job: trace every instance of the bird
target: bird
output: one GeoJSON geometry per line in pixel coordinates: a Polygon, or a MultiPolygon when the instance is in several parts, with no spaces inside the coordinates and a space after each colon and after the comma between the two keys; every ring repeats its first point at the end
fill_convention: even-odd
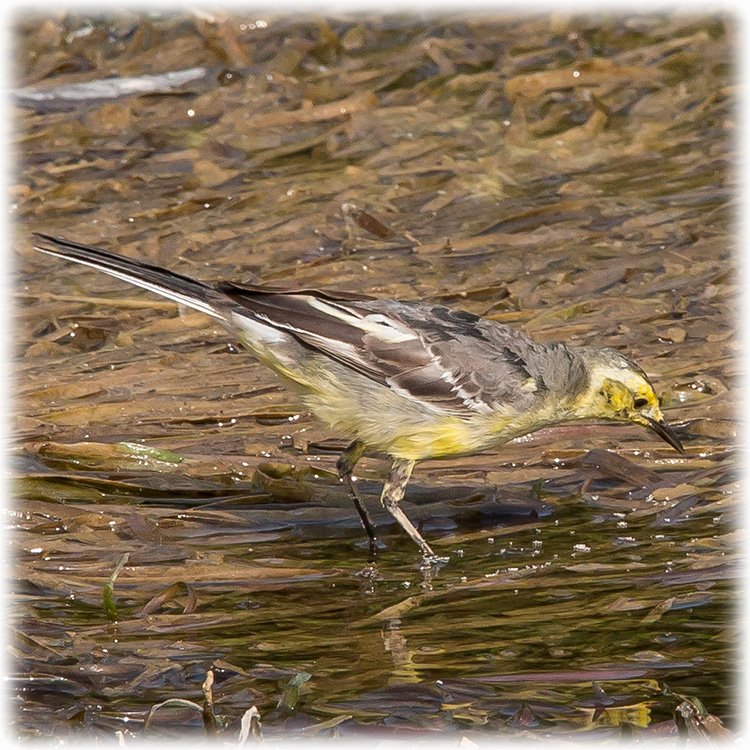
{"type": "Polygon", "coordinates": [[[437,556],[399,505],[415,465],[419,460],[467,455],[490,449],[545,427],[582,420],[599,420],[638,424],[650,430],[680,453],[686,452],[680,440],[661,412],[660,402],[646,373],[633,359],[615,349],[562,343],[541,343],[513,327],[462,310],[420,301],[399,301],[350,292],[243,285],[230,281],[204,282],[149,263],[67,239],[34,232],[35,250],[85,265],[204,313],[220,322],[261,363],[277,373],[284,384],[299,393],[306,407],[332,429],[351,439],[336,465],[340,481],[345,482],[374,551],[378,541],[373,524],[355,485],[354,467],[365,453],[390,456],[392,464],[379,501],[420,549],[423,565],[440,564],[448,558],[437,556]]]}

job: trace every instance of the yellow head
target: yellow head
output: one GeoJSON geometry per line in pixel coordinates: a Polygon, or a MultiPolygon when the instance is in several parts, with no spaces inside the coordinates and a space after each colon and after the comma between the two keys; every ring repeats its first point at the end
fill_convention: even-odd
{"type": "Polygon", "coordinates": [[[604,348],[580,347],[589,375],[589,388],[572,404],[577,418],[594,418],[635,423],[647,427],[681,453],[685,450],[679,439],[663,418],[658,398],[644,371],[634,362],[615,350],[604,348]]]}

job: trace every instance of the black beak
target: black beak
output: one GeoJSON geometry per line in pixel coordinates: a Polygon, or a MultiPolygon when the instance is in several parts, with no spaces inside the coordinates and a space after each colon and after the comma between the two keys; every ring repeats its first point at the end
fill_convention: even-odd
{"type": "Polygon", "coordinates": [[[658,421],[649,417],[644,417],[647,419],[649,428],[665,441],[683,455],[685,452],[683,445],[671,427],[663,420],[658,421]]]}

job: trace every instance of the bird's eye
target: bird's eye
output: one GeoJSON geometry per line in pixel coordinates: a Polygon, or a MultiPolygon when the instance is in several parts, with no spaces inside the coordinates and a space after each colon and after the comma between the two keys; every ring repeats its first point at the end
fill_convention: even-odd
{"type": "Polygon", "coordinates": [[[648,400],[645,398],[636,398],[633,402],[633,406],[636,408],[642,408],[648,405],[648,400]]]}

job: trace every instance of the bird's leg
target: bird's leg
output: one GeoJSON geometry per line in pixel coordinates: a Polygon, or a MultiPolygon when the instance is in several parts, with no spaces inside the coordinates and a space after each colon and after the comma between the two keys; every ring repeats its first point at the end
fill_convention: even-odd
{"type": "Polygon", "coordinates": [[[415,464],[414,460],[395,459],[388,478],[385,482],[381,496],[381,503],[419,547],[423,557],[423,566],[433,566],[439,563],[446,562],[448,558],[441,558],[436,555],[414,526],[400,507],[399,504],[405,493],[405,489],[415,464]]]}
{"type": "Polygon", "coordinates": [[[369,547],[371,562],[377,558],[377,539],[372,522],[352,478],[354,467],[366,450],[366,444],[356,439],[346,448],[337,461],[337,469],[339,478],[347,483],[349,493],[369,538],[369,547]]]}

